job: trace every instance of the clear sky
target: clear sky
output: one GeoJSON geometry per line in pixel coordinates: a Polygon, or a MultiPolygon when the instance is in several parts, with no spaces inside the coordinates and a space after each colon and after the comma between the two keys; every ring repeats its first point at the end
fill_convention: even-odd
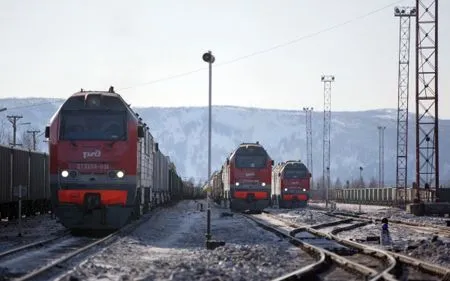
{"type": "MultiPolygon", "coordinates": [[[[203,70],[174,79],[152,83],[148,82],[207,67],[201,58],[203,51],[212,50],[216,57],[213,72],[213,104],[286,109],[300,109],[305,106],[312,106],[318,110],[323,110],[323,86],[320,80],[321,74],[332,74],[337,77],[332,90],[332,110],[359,110],[381,108],[395,108],[397,104],[397,88],[399,19],[394,16],[394,5],[364,18],[358,17],[396,2],[400,5],[415,5],[415,1],[373,0],[233,0],[222,1],[206,0],[137,0],[129,1],[107,0],[53,0],[31,1],[1,0],[0,5],[0,97],[66,97],[82,88],[106,90],[112,84],[133,106],[178,106],[207,105],[207,71],[203,70]],[[354,20],[347,24],[298,41],[293,44],[231,63],[222,64],[237,58],[324,30],[348,20],[354,20]]],[[[449,96],[450,78],[450,28],[450,1],[440,1],[439,24],[439,63],[440,118],[450,118],[449,96]]],[[[410,111],[414,111],[414,88],[411,87],[410,111]]],[[[414,53],[411,53],[411,75],[414,71],[414,53]]],[[[412,47],[415,32],[412,27],[412,47]]]]}

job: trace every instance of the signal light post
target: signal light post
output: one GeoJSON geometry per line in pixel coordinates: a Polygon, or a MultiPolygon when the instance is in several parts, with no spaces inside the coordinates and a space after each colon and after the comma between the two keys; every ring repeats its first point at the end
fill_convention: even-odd
{"type": "Polygon", "coordinates": [[[210,201],[210,197],[211,191],[210,193],[211,186],[209,186],[211,175],[211,149],[212,121],[212,64],[214,63],[215,59],[211,51],[206,52],[208,53],[204,53],[202,57],[203,61],[207,62],[209,66],[209,103],[208,108],[209,112],[208,117],[208,178],[207,201],[207,226],[206,241],[206,245],[207,249],[213,249],[219,246],[224,244],[224,242],[211,241],[211,214],[210,201]]]}

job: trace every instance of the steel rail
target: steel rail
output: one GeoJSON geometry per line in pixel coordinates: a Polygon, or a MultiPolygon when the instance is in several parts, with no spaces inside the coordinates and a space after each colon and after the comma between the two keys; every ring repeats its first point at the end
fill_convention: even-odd
{"type": "MultiPolygon", "coordinates": [[[[277,234],[278,235],[284,237],[289,238],[290,242],[300,247],[306,251],[314,255],[318,255],[321,257],[319,261],[314,264],[307,266],[283,276],[272,280],[274,281],[295,280],[307,280],[309,279],[304,279],[325,269],[330,267],[332,262],[341,267],[355,273],[361,275],[365,278],[372,278],[378,275],[376,271],[363,265],[359,264],[325,249],[307,243],[295,237],[296,233],[307,230],[307,227],[295,228],[288,233],[273,226],[253,216],[244,214],[244,216],[250,219],[265,229],[277,234]]],[[[286,224],[283,220],[277,220],[286,224]]],[[[287,223],[287,225],[292,225],[291,223],[287,223]]]]}
{"type": "Polygon", "coordinates": [[[28,249],[36,247],[40,247],[62,238],[70,234],[70,230],[66,230],[60,235],[50,238],[43,240],[42,240],[13,248],[12,248],[0,253],[0,258],[3,258],[9,255],[11,255],[28,249]]]}
{"type": "MultiPolygon", "coordinates": [[[[394,258],[397,261],[421,271],[430,274],[438,276],[444,280],[450,280],[450,269],[439,266],[426,262],[413,258],[391,251],[384,251],[394,258]]],[[[343,213],[339,212],[338,214],[324,211],[320,212],[331,216],[343,219],[351,217],[355,220],[358,220],[364,223],[368,224],[374,221],[381,221],[381,219],[377,219],[370,217],[363,216],[343,213]]],[[[376,249],[366,245],[338,237],[336,234],[340,232],[353,229],[345,227],[344,228],[334,229],[330,235],[330,238],[340,242],[345,243],[349,245],[358,245],[358,247],[366,247],[372,249],[376,249]]],[[[428,224],[417,224],[409,222],[405,222],[397,220],[389,220],[390,223],[398,224],[409,227],[425,227],[436,228],[438,231],[442,229],[448,232],[448,230],[438,226],[432,226],[428,224]]],[[[391,266],[391,270],[387,271],[387,270],[377,278],[387,278],[392,276],[389,272],[393,270],[395,266],[391,266]]],[[[385,280],[383,279],[374,279],[377,280],[385,280]]]]}
{"type": "Polygon", "coordinates": [[[127,225],[123,228],[116,231],[106,236],[72,252],[61,257],[44,266],[26,274],[12,280],[18,281],[22,281],[31,280],[43,274],[51,269],[72,258],[98,245],[106,243],[111,243],[120,236],[129,233],[151,218],[154,214],[152,213],[147,216],[143,216],[138,220],[132,223],[127,225]]]}

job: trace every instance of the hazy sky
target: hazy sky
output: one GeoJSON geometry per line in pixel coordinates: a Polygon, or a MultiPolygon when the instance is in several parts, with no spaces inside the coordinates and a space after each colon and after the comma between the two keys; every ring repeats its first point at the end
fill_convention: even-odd
{"type": "MultiPolygon", "coordinates": [[[[134,106],[178,106],[207,105],[207,71],[203,70],[179,78],[152,83],[148,82],[207,67],[201,58],[203,52],[211,49],[216,57],[213,72],[213,104],[288,109],[300,109],[305,106],[312,106],[318,110],[323,110],[323,86],[320,80],[321,74],[333,74],[337,77],[332,90],[332,110],[358,110],[380,108],[396,108],[397,102],[398,45],[399,19],[393,16],[394,6],[360,19],[355,18],[396,2],[400,5],[415,5],[415,1],[373,0],[231,0],[223,1],[201,0],[157,0],[127,1],[50,0],[34,1],[1,0],[0,5],[0,67],[0,97],[67,97],[80,89],[107,90],[111,84],[134,106]],[[352,19],[351,23],[298,41],[282,48],[231,63],[219,65],[237,58],[312,34],[352,19]]],[[[450,118],[449,96],[450,56],[450,19],[444,15],[450,14],[450,1],[440,1],[439,24],[440,86],[440,118],[450,118]]],[[[414,88],[411,87],[410,111],[414,110],[414,88]]],[[[415,72],[414,53],[411,53],[411,71],[415,72]]],[[[412,47],[415,32],[412,27],[412,47]]]]}

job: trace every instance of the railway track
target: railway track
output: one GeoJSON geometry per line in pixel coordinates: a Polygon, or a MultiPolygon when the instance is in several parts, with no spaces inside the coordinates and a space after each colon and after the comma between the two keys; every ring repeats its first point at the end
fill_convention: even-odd
{"type": "Polygon", "coordinates": [[[70,268],[70,262],[84,258],[96,252],[96,246],[105,246],[115,241],[120,237],[125,235],[131,232],[150,218],[153,214],[147,214],[137,221],[131,223],[119,230],[102,237],[80,237],[69,235],[69,232],[57,237],[34,243],[11,249],[0,254],[0,281],[7,280],[25,281],[28,280],[48,280],[49,278],[66,271],[70,268]]]}
{"type": "MultiPolygon", "coordinates": [[[[376,279],[381,273],[376,269],[385,269],[387,265],[391,265],[388,269],[395,267],[395,260],[386,255],[384,256],[380,251],[374,250],[368,253],[359,253],[359,255],[374,255],[374,258],[367,258],[361,262],[347,257],[359,251],[345,247],[325,237],[327,234],[306,226],[300,227],[297,225],[266,213],[261,215],[244,215],[248,218],[254,221],[262,227],[283,237],[288,238],[290,242],[306,251],[318,260],[314,263],[275,279],[272,281],[297,280],[397,280],[391,276],[388,276],[383,279],[376,279]],[[375,267],[374,262],[377,264],[375,267]]],[[[349,223],[348,219],[343,221],[313,226],[319,228],[327,227],[341,223],[349,223]]]]}
{"type": "Polygon", "coordinates": [[[62,232],[61,234],[54,237],[38,241],[23,245],[15,247],[12,247],[2,252],[0,252],[0,260],[7,256],[8,256],[34,248],[41,247],[64,237],[70,234],[69,230],[62,232]]]}
{"type": "MultiPolygon", "coordinates": [[[[288,233],[292,236],[298,236],[299,233],[308,233],[335,241],[342,245],[356,250],[355,254],[346,256],[345,258],[355,263],[362,263],[365,267],[376,271],[376,275],[366,275],[366,280],[450,280],[450,270],[437,266],[406,256],[389,251],[378,249],[344,239],[338,237],[336,234],[347,230],[355,229],[373,222],[369,220],[362,221],[360,220],[355,220],[356,223],[352,225],[347,225],[335,228],[329,233],[317,230],[326,228],[333,225],[348,224],[350,219],[347,217],[338,221],[312,226],[300,226],[276,216],[269,214],[265,214],[273,219],[283,222],[288,226],[295,228],[288,233]],[[380,258],[384,261],[380,263],[380,258]]],[[[304,280],[303,279],[280,279],[278,280],[304,280]]],[[[306,237],[302,237],[304,242],[306,237]]]]}
{"type": "MultiPolygon", "coordinates": [[[[389,219],[389,224],[395,225],[399,225],[406,228],[412,229],[416,231],[420,231],[434,234],[442,236],[450,239],[450,227],[436,225],[416,223],[406,221],[398,220],[393,220],[389,219]]],[[[334,212],[320,211],[327,215],[332,216],[343,219],[348,218],[352,218],[356,220],[367,221],[381,222],[381,219],[368,216],[352,214],[343,212],[334,212]]]]}

